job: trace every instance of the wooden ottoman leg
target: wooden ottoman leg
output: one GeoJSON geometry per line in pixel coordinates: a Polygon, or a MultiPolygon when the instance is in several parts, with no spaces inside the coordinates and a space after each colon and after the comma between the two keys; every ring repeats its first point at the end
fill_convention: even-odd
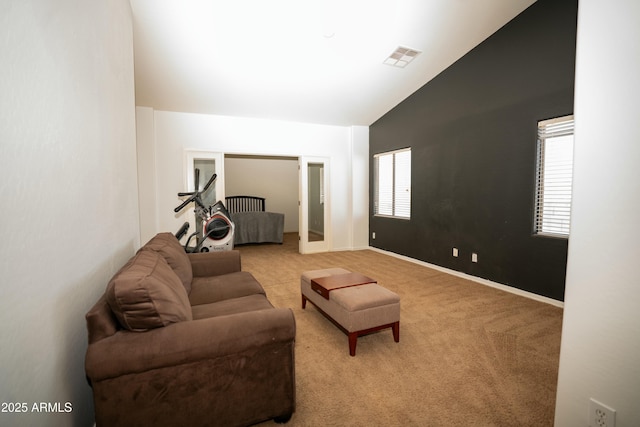
{"type": "Polygon", "coordinates": [[[392,329],[395,343],[399,342],[399,321],[398,321],[394,323],[393,322],[392,329]]]}
{"type": "Polygon", "coordinates": [[[303,295],[302,296],[302,309],[305,309],[306,307],[307,298],[303,295]]]}
{"type": "Polygon", "coordinates": [[[356,352],[356,346],[357,342],[358,334],[357,332],[351,332],[349,333],[348,334],[349,346],[349,350],[350,356],[355,356],[356,352]]]}

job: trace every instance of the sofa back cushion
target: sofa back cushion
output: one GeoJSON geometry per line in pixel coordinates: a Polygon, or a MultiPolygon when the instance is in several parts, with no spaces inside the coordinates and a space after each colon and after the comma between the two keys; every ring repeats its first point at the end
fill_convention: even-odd
{"type": "Polygon", "coordinates": [[[123,328],[133,331],[143,331],[168,325],[168,324],[192,319],[192,314],[186,290],[178,277],[162,256],[155,251],[145,250],[137,253],[110,281],[107,287],[106,296],[108,304],[123,328]]]}
{"type": "Polygon", "coordinates": [[[190,293],[193,276],[191,263],[183,247],[174,235],[168,232],[159,233],[155,236],[146,244],[140,250],[152,250],[159,253],[167,262],[179,278],[185,288],[187,293],[190,293]]]}

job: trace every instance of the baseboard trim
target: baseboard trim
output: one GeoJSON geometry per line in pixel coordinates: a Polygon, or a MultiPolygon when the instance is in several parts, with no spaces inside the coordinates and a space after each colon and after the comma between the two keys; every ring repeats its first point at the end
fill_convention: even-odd
{"type": "Polygon", "coordinates": [[[557,307],[564,308],[564,302],[509,286],[478,277],[440,266],[388,251],[370,246],[368,249],[390,256],[417,264],[426,267],[459,277],[487,286],[534,300],[552,305],[557,307]]]}

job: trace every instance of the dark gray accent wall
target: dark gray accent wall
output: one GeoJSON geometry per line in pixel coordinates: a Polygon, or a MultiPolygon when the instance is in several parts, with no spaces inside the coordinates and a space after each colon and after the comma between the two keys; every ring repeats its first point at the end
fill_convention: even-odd
{"type": "MultiPolygon", "coordinates": [[[[369,240],[372,246],[558,300],[563,300],[567,257],[567,239],[533,236],[536,147],[537,121],[573,113],[577,0],[539,0],[529,8],[370,126],[370,155],[410,146],[412,150],[412,211],[410,220],[375,217],[370,206],[370,231],[377,235],[369,240]],[[478,263],[471,263],[471,252],[478,253],[478,263]],[[452,247],[459,248],[459,258],[452,257],[452,247]]],[[[429,52],[423,52],[421,60],[428,60],[429,52]]],[[[369,185],[373,193],[373,173],[369,185]]]]}

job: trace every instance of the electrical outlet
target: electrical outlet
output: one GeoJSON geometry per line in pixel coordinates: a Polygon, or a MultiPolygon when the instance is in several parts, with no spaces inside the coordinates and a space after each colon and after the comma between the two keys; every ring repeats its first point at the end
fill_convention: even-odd
{"type": "Polygon", "coordinates": [[[473,263],[477,263],[478,261],[478,257],[477,253],[472,253],[472,257],[471,259],[473,263]]]}
{"type": "Polygon", "coordinates": [[[372,239],[375,240],[376,238],[376,233],[374,232],[372,232],[372,239]]]}
{"type": "Polygon", "coordinates": [[[589,427],[615,427],[615,410],[591,398],[589,406],[589,427]]]}
{"type": "Polygon", "coordinates": [[[458,249],[454,247],[453,250],[453,255],[454,257],[458,257],[458,249]]]}

